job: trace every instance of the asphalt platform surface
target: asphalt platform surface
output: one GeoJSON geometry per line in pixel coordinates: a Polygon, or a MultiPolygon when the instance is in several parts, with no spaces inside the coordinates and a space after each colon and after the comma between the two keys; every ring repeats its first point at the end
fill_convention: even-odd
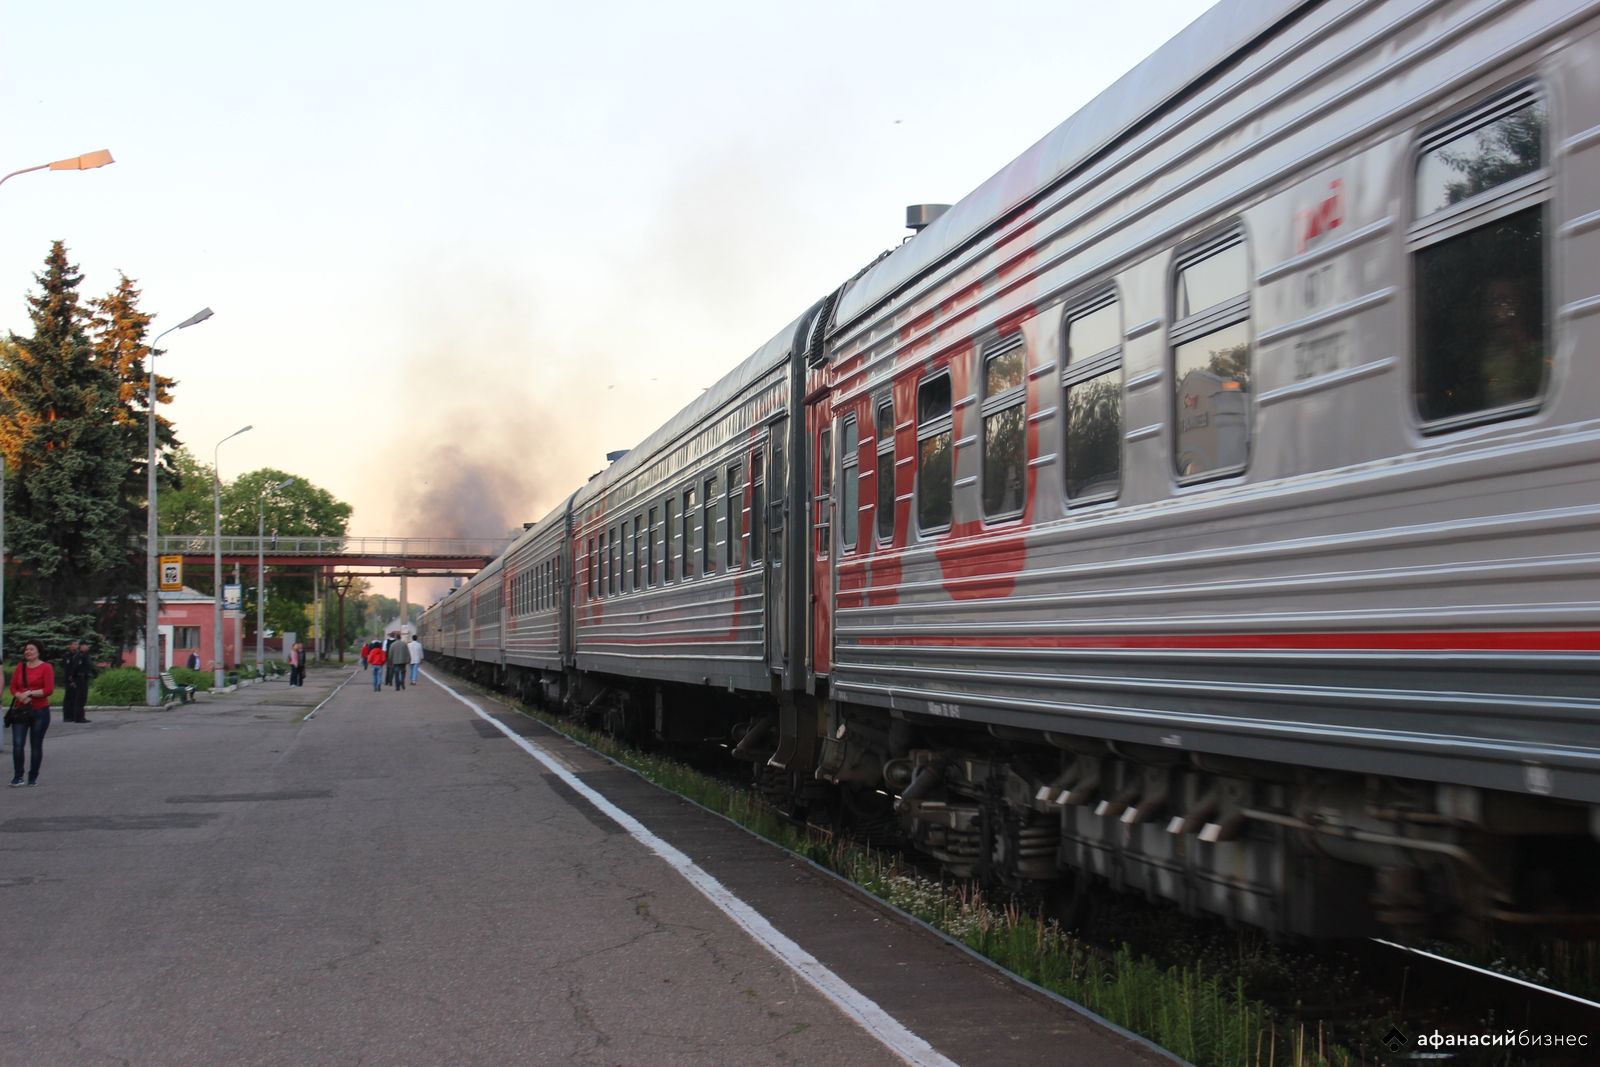
{"type": "Polygon", "coordinates": [[[443,675],[401,691],[372,691],[369,673],[321,666],[297,689],[278,679],[164,711],[91,709],[89,726],[51,722],[39,786],[0,790],[0,1065],[769,1064],[1157,1065],[1172,1059],[1008,978],[852,889],[443,675]]]}

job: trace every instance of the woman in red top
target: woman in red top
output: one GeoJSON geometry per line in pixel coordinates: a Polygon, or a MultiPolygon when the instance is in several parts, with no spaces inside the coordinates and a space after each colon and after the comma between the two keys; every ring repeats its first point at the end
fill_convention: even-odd
{"type": "Polygon", "coordinates": [[[52,666],[43,660],[39,643],[27,640],[23,648],[23,660],[14,670],[10,687],[13,698],[23,706],[33,708],[32,724],[13,724],[12,731],[14,777],[10,784],[14,787],[24,785],[23,749],[25,741],[31,738],[31,753],[26,784],[30,787],[36,785],[42,759],[42,742],[50,722],[50,697],[54,690],[54,675],[52,666]]]}

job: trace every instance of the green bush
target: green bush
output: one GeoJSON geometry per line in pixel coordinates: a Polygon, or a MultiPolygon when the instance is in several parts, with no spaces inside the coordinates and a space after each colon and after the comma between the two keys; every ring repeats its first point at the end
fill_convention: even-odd
{"type": "Polygon", "coordinates": [[[142,668],[125,667],[106,670],[97,675],[91,684],[88,700],[89,705],[104,706],[130,706],[143,705],[145,701],[145,682],[142,668]]]}
{"type": "Polygon", "coordinates": [[[211,671],[194,670],[182,667],[174,667],[170,672],[175,682],[182,686],[191,686],[197,691],[209,691],[213,683],[214,675],[211,671]]]}

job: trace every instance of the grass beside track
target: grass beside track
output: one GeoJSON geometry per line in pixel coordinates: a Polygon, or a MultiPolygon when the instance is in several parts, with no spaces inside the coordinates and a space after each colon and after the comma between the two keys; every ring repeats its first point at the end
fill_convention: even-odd
{"type": "Polygon", "coordinates": [[[1242,977],[1231,984],[1205,973],[1202,965],[1164,966],[1125,946],[1109,955],[1014,903],[994,903],[976,885],[933,880],[889,855],[798,826],[748,790],[715,779],[674,760],[634,750],[610,737],[539,710],[521,707],[520,712],[633,770],[650,781],[731,820],[757,834],[836,873],[1023,978],[1074,1001],[1201,1067],[1351,1067],[1357,1060],[1349,1051],[1325,1042],[1320,1031],[1280,1018],[1266,1005],[1245,995],[1242,977]]]}

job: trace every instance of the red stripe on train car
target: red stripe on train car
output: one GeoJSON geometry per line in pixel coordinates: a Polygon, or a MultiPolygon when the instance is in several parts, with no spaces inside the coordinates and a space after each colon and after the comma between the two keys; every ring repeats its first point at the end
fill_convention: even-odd
{"type": "Polygon", "coordinates": [[[1131,636],[1097,635],[929,636],[863,637],[858,644],[961,648],[1048,648],[1184,650],[1411,651],[1505,651],[1600,652],[1600,631],[1519,631],[1513,632],[1310,633],[1131,636]]]}

